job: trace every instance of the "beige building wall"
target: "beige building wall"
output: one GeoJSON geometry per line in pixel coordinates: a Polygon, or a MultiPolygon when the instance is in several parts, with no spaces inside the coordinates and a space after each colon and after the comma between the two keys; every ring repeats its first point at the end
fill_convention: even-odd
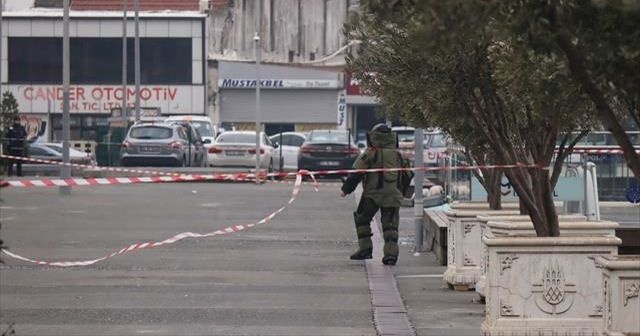
{"type": "Polygon", "coordinates": [[[209,34],[210,58],[250,60],[254,58],[254,46],[255,18],[259,2],[263,4],[261,27],[262,59],[266,62],[304,62],[320,59],[335,52],[346,44],[342,28],[348,16],[351,0],[234,0],[223,6],[217,6],[210,14],[209,34]]]}

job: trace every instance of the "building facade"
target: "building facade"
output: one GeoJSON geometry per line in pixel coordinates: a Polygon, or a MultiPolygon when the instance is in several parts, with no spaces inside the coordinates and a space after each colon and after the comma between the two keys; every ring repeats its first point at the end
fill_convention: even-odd
{"type": "MultiPolygon", "coordinates": [[[[265,129],[269,134],[281,131],[304,131],[316,128],[325,128],[348,127],[346,120],[339,122],[340,102],[339,98],[344,88],[342,70],[274,64],[261,64],[260,69],[261,94],[260,99],[261,120],[265,125],[265,129]]],[[[245,62],[235,62],[219,61],[217,65],[217,86],[218,90],[217,101],[220,113],[219,118],[223,123],[233,124],[236,129],[255,129],[256,113],[256,64],[245,62]]]]}
{"type": "MultiPolygon", "coordinates": [[[[122,105],[124,93],[131,109],[135,101],[134,72],[134,23],[131,11],[127,24],[127,88],[123,89],[123,11],[70,11],[70,82],[71,140],[81,140],[101,142],[108,131],[110,119],[122,105]]],[[[160,12],[142,11],[139,20],[140,44],[140,102],[143,110],[165,115],[176,114],[206,114],[206,16],[196,11],[166,11],[160,12]]],[[[18,101],[20,112],[30,131],[30,137],[41,135],[45,140],[61,141],[62,97],[62,11],[50,9],[33,9],[28,11],[3,13],[2,42],[2,91],[10,90],[18,101]]]]}

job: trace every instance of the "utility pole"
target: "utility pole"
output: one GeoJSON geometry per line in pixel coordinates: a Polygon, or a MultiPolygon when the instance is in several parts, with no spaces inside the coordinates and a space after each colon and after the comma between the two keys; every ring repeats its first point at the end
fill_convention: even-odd
{"type": "Polygon", "coordinates": [[[139,26],[139,0],[134,0],[135,20],[135,26],[134,49],[134,65],[135,97],[135,120],[138,121],[140,120],[140,49],[139,26]]]}
{"type": "MultiPolygon", "coordinates": [[[[63,65],[63,116],[62,120],[63,124],[63,162],[64,164],[61,169],[61,179],[68,179],[71,177],[71,173],[69,155],[70,121],[69,89],[70,83],[70,51],[69,28],[69,0],[64,0],[63,3],[63,65]]],[[[71,195],[71,186],[59,186],[59,193],[62,195],[71,195]]]]}
{"type": "Polygon", "coordinates": [[[254,47],[256,62],[255,68],[256,74],[256,90],[255,94],[256,124],[256,175],[256,183],[259,183],[258,174],[260,170],[260,140],[262,128],[261,121],[260,91],[261,87],[260,82],[261,45],[260,40],[260,33],[262,10],[262,0],[257,0],[256,3],[257,8],[256,13],[255,22],[254,47]]]}
{"type": "MultiPolygon", "coordinates": [[[[425,172],[423,169],[419,169],[415,171],[414,180],[414,217],[415,239],[415,253],[419,253],[423,251],[424,204],[423,193],[423,184],[425,172]]],[[[424,150],[424,133],[422,128],[416,128],[414,132],[415,136],[415,153],[414,155],[416,168],[423,168],[424,166],[424,160],[423,156],[424,150]]]]}
{"type": "Polygon", "coordinates": [[[122,87],[123,93],[121,109],[121,114],[123,121],[123,126],[126,130],[128,118],[127,111],[128,113],[127,88],[127,10],[128,0],[123,0],[123,20],[122,43],[122,87]]]}
{"type": "MultiPolygon", "coordinates": [[[[1,41],[2,35],[2,20],[4,8],[5,0],[0,0],[0,56],[2,53],[2,45],[1,41]]],[[[2,98],[2,66],[0,66],[0,102],[2,98]]],[[[4,127],[4,125],[1,126],[4,127]]]]}

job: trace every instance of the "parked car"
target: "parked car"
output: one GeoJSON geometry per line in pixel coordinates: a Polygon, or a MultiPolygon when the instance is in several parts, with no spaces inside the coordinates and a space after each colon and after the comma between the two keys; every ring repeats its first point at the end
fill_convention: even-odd
{"type": "Polygon", "coordinates": [[[402,156],[410,161],[414,161],[415,139],[415,130],[413,127],[405,126],[392,126],[392,132],[396,135],[398,142],[398,148],[402,156]]]}
{"type": "MultiPolygon", "coordinates": [[[[213,146],[208,149],[208,164],[212,167],[243,167],[248,168],[255,167],[256,163],[256,131],[226,131],[218,136],[213,146]]],[[[271,140],[263,133],[261,133],[260,140],[260,169],[266,169],[270,172],[274,171],[276,160],[274,151],[277,145],[272,144],[271,140]]]]}
{"type": "Polygon", "coordinates": [[[301,147],[298,158],[298,169],[304,169],[312,171],[318,170],[351,169],[354,162],[360,152],[360,150],[351,138],[349,132],[345,130],[314,130],[309,135],[301,147]]]}
{"type": "Polygon", "coordinates": [[[270,139],[273,143],[279,146],[275,156],[282,159],[278,161],[281,163],[276,166],[280,166],[283,170],[298,171],[298,156],[300,148],[306,139],[306,135],[304,133],[294,132],[283,132],[271,136],[270,139]]]}
{"type": "Polygon", "coordinates": [[[186,166],[190,163],[193,165],[197,164],[197,150],[196,145],[189,142],[189,129],[179,124],[159,123],[138,123],[133,125],[129,130],[122,144],[120,155],[120,161],[123,166],[186,166]]]}
{"type": "Polygon", "coordinates": [[[449,139],[447,135],[438,130],[434,130],[432,131],[426,131],[424,139],[425,139],[425,143],[424,160],[425,166],[439,166],[439,159],[446,157],[447,147],[449,139]]]}
{"type": "Polygon", "coordinates": [[[176,121],[177,122],[168,122],[169,123],[173,123],[184,126],[187,132],[188,140],[191,144],[191,148],[187,150],[187,158],[193,158],[193,162],[188,162],[187,165],[189,166],[206,167],[207,165],[208,148],[213,144],[210,139],[203,140],[200,134],[198,129],[192,123],[176,121]]]}
{"type": "Polygon", "coordinates": [[[194,128],[198,130],[203,140],[209,140],[212,145],[219,132],[216,126],[209,117],[200,115],[180,115],[178,116],[171,116],[166,119],[166,122],[185,122],[191,124],[194,128]]]}
{"type": "MultiPolygon", "coordinates": [[[[63,158],[63,147],[62,143],[30,143],[28,151],[30,158],[62,162],[63,158]]],[[[69,150],[69,161],[72,163],[88,165],[97,165],[95,158],[91,155],[70,147],[69,150]]]]}

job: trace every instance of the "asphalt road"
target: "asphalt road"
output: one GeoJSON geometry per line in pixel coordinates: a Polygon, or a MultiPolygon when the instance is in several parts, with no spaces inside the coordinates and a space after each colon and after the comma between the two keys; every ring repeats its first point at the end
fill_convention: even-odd
{"type": "MultiPolygon", "coordinates": [[[[367,335],[375,335],[365,264],[351,261],[346,257],[355,249],[351,213],[355,202],[337,197],[337,186],[323,186],[317,194],[309,185],[304,187],[295,203],[272,221],[243,232],[205,239],[184,240],[173,245],[129,253],[90,266],[66,269],[39,266],[3,257],[7,263],[0,267],[0,334],[9,323],[15,323],[16,335],[367,335]]],[[[283,184],[254,184],[182,183],[89,188],[77,187],[69,197],[58,196],[58,189],[3,189],[1,210],[2,236],[12,252],[29,257],[55,261],[85,260],[100,257],[136,242],[157,241],[185,231],[205,233],[233,225],[254,222],[287,203],[293,185],[283,184]]]]}

